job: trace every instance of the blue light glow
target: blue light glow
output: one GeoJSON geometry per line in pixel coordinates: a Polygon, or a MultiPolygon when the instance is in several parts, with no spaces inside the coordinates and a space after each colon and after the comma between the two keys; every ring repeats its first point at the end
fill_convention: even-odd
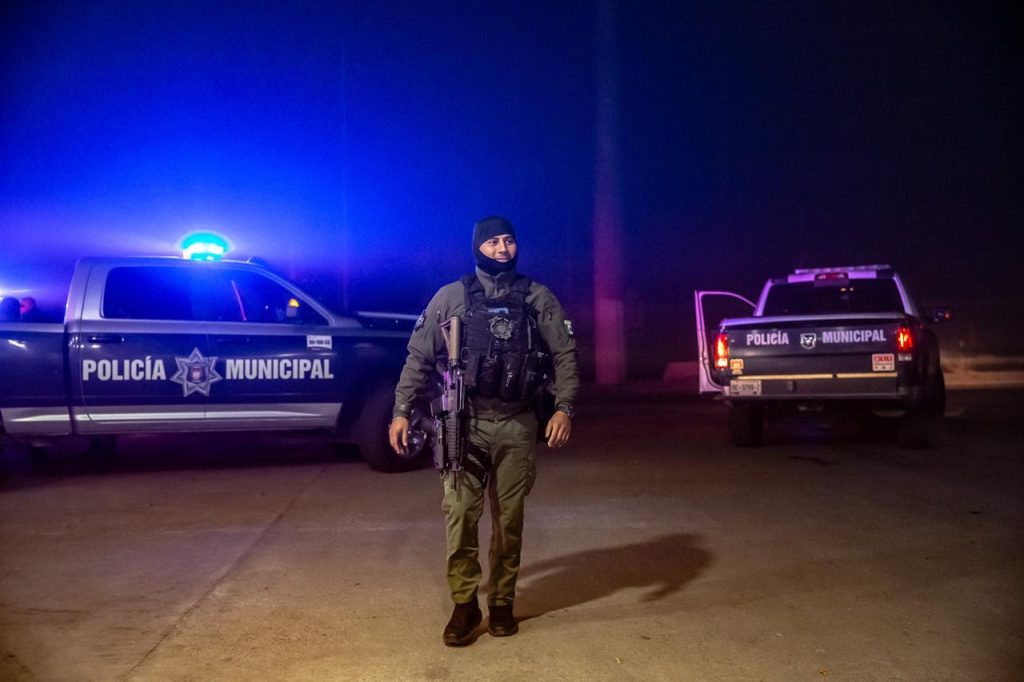
{"type": "Polygon", "coordinates": [[[218,260],[224,257],[231,248],[226,238],[218,234],[210,232],[195,232],[187,235],[181,240],[182,257],[191,260],[218,260]]]}

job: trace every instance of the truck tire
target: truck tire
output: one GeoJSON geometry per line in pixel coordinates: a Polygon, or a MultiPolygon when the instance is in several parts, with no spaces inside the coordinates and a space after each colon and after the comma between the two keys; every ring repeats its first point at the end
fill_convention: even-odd
{"type": "Polygon", "coordinates": [[[926,448],[929,444],[929,411],[927,405],[920,405],[911,408],[899,418],[897,425],[897,442],[900,447],[906,449],[919,449],[926,448]]]}
{"type": "Polygon", "coordinates": [[[88,469],[96,474],[102,474],[108,472],[113,466],[116,460],[117,452],[117,439],[115,435],[103,435],[90,438],[89,445],[85,458],[88,469]]]}
{"type": "Polygon", "coordinates": [[[52,448],[38,445],[29,445],[29,459],[33,473],[45,475],[53,474],[55,468],[53,460],[50,455],[52,448]]]}
{"type": "Polygon", "coordinates": [[[942,369],[937,369],[933,375],[931,380],[926,388],[925,395],[926,408],[928,416],[934,418],[940,418],[944,417],[946,408],[946,391],[942,369]]]}
{"type": "Polygon", "coordinates": [[[410,419],[410,446],[408,455],[399,455],[390,446],[388,432],[394,401],[394,389],[389,386],[380,386],[373,390],[363,407],[355,431],[355,440],[363,459],[373,470],[390,473],[408,471],[421,468],[429,457],[431,440],[428,433],[424,431],[424,415],[416,410],[410,419]]]}
{"type": "Polygon", "coordinates": [[[740,402],[732,404],[728,416],[729,431],[733,444],[738,447],[755,447],[761,444],[763,433],[764,411],[761,405],[740,402]]]}

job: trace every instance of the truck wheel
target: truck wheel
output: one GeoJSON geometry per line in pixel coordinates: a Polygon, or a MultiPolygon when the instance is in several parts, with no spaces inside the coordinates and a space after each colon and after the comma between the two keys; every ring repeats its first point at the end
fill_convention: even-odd
{"type": "Polygon", "coordinates": [[[117,447],[117,440],[115,435],[103,435],[90,438],[89,445],[85,458],[88,469],[94,473],[99,474],[105,473],[111,469],[116,459],[117,447]]]}
{"type": "Polygon", "coordinates": [[[928,416],[935,418],[941,418],[945,415],[946,405],[946,392],[943,372],[939,368],[934,375],[932,380],[926,390],[926,408],[928,416]]]}
{"type": "Polygon", "coordinates": [[[48,475],[53,473],[55,468],[53,460],[50,456],[51,452],[51,448],[32,444],[29,448],[29,455],[31,467],[34,473],[48,475]]]}
{"type": "Polygon", "coordinates": [[[734,403],[730,408],[728,417],[730,437],[734,445],[740,447],[755,447],[762,443],[764,415],[763,406],[746,403],[734,403]]]}
{"type": "Polygon", "coordinates": [[[430,438],[424,427],[425,416],[416,409],[410,419],[410,447],[407,455],[399,455],[389,446],[388,429],[391,420],[394,401],[394,390],[388,386],[381,386],[372,392],[364,406],[356,426],[355,439],[363,459],[372,469],[383,472],[399,472],[422,468],[430,454],[430,438]]]}
{"type": "Polygon", "coordinates": [[[929,446],[929,421],[928,406],[922,405],[910,408],[899,419],[897,426],[897,442],[900,447],[906,449],[921,449],[929,446]]]}

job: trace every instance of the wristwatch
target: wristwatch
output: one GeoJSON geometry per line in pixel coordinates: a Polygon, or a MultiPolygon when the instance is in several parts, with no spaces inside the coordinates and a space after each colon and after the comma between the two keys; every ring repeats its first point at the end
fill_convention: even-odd
{"type": "Polygon", "coordinates": [[[556,406],[556,410],[565,413],[568,417],[573,418],[576,413],[574,406],[570,403],[564,402],[560,403],[556,406]]]}

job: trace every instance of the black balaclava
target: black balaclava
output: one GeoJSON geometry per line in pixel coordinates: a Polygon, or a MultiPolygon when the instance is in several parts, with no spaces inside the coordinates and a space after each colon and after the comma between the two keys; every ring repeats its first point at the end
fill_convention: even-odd
{"type": "Polygon", "coordinates": [[[518,254],[507,262],[503,263],[485,256],[480,250],[480,246],[489,239],[502,234],[508,234],[515,238],[515,229],[507,219],[499,216],[490,216],[479,221],[474,225],[473,242],[473,251],[477,266],[486,273],[495,276],[507,272],[515,270],[518,254]]]}

